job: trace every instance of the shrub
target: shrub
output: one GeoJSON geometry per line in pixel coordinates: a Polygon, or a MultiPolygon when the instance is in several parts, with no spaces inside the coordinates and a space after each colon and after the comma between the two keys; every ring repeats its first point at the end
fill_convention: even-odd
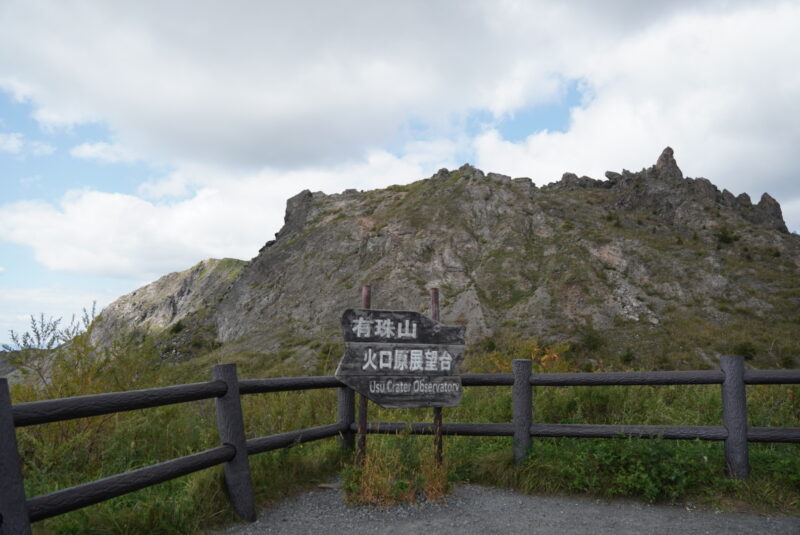
{"type": "Polygon", "coordinates": [[[738,235],[734,234],[727,226],[723,226],[716,234],[716,237],[719,244],[731,244],[740,239],[738,235]]]}
{"type": "Polygon", "coordinates": [[[750,341],[746,341],[735,344],[732,349],[734,355],[741,356],[748,360],[753,359],[758,353],[756,346],[750,341]]]}
{"type": "Polygon", "coordinates": [[[635,359],[635,355],[631,349],[632,348],[626,348],[620,359],[623,365],[629,365],[633,363],[635,359]]]}
{"type": "Polygon", "coordinates": [[[578,348],[586,351],[587,352],[595,352],[602,348],[606,343],[606,341],[600,332],[592,328],[587,328],[581,332],[579,341],[578,348]]]}

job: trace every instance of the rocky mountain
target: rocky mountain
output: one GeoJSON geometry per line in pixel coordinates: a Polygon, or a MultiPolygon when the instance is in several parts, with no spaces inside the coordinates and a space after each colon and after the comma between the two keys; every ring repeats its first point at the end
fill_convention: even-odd
{"type": "Polygon", "coordinates": [[[125,328],[160,336],[169,353],[186,356],[212,351],[221,358],[233,355],[275,355],[314,367],[320,343],[340,341],[338,322],[343,309],[360,305],[360,285],[373,285],[373,307],[427,311],[429,287],[440,287],[443,322],[466,324],[468,343],[490,347],[505,336],[537,337],[544,344],[566,341],[589,368],[601,360],[648,368],[711,367],[721,352],[745,353],[756,366],[793,366],[800,351],[800,236],[788,232],[778,203],[766,193],[754,205],[747,195],[720,191],[706,178],[685,178],[668,147],[652,167],[636,172],[607,172],[605,181],[566,173],[558,182],[538,187],[529,179],[486,173],[468,165],[409,184],[370,191],[347,190],[340,194],[303,191],[287,202],[284,227],[250,262],[208,260],[183,273],[171,274],[116,301],[101,313],[99,335],[104,339],[125,328]]]}
{"type": "Polygon", "coordinates": [[[97,319],[92,331],[93,342],[109,345],[117,335],[133,331],[140,334],[160,337],[165,356],[188,356],[206,351],[219,345],[213,313],[247,262],[235,259],[206,259],[186,271],[165,275],[156,281],[118,299],[103,310],[97,319]]]}

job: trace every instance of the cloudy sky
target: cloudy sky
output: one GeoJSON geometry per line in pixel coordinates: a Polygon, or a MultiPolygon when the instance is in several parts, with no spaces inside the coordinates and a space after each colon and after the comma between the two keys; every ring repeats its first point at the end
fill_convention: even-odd
{"type": "Polygon", "coordinates": [[[685,176],[705,176],[720,187],[758,199],[765,190],[780,201],[789,229],[800,231],[800,181],[797,160],[800,137],[800,3],[763,1],[575,2],[449,1],[155,2],[1,1],[0,11],[0,342],[6,342],[8,329],[24,330],[30,313],[67,317],[96,301],[99,307],[147,282],[210,257],[252,258],[281,226],[286,199],[305,188],[331,193],[407,183],[468,162],[486,171],[531,177],[538,186],[558,179],[566,171],[602,178],[604,171],[651,166],[664,146],[672,146],[685,176]]]}

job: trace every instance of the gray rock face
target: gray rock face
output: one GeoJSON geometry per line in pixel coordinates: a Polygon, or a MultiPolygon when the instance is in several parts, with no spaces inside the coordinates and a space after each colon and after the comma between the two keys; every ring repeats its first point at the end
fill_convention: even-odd
{"type": "MultiPolygon", "coordinates": [[[[109,343],[117,334],[134,331],[144,334],[157,334],[174,327],[180,322],[197,322],[208,317],[239,274],[245,262],[233,259],[207,259],[188,270],[169,274],[116,300],[102,311],[92,332],[94,341],[105,344],[109,343]]],[[[181,327],[173,330],[182,331],[183,323],[181,327]]]]}
{"type": "Polygon", "coordinates": [[[778,202],[767,193],[763,193],[761,198],[754,210],[756,214],[752,221],[758,224],[773,228],[788,234],[788,230],[783,219],[781,208],[778,202]]]}
{"type": "Polygon", "coordinates": [[[683,175],[676,162],[672,148],[668,147],[663,150],[656,163],[655,170],[659,176],[665,179],[678,180],[683,179],[683,175]]]}
{"type": "Polygon", "coordinates": [[[569,338],[587,328],[605,331],[614,344],[646,346],[639,333],[650,333],[654,340],[689,317],[721,327],[734,320],[733,305],[757,321],[768,321],[774,311],[800,307],[800,297],[792,289],[800,278],[800,238],[787,232],[778,203],[765,194],[757,205],[720,191],[705,178],[685,179],[668,147],[653,167],[637,172],[608,172],[604,181],[566,173],[559,182],[538,189],[528,178],[516,179],[464,166],[455,171],[441,170],[428,179],[406,185],[365,192],[350,190],[338,194],[304,191],[288,200],[284,227],[251,261],[210,280],[197,276],[203,267],[168,276],[119,300],[103,312],[103,325],[112,330],[122,325],[162,331],[203,309],[222,352],[268,353],[290,348],[297,359],[313,366],[311,341],[340,340],[338,322],[342,309],[360,305],[360,285],[373,285],[373,307],[427,311],[430,287],[440,287],[443,322],[467,325],[467,342],[479,341],[504,329],[550,341],[569,338]]]}

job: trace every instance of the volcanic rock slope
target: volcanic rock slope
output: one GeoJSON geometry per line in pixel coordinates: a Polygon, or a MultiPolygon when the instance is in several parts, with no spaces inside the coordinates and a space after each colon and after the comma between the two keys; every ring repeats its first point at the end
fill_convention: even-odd
{"type": "Polygon", "coordinates": [[[186,356],[218,346],[216,326],[211,315],[247,262],[235,259],[206,259],[186,271],[165,275],[156,281],[118,299],[103,310],[92,330],[93,341],[102,345],[111,344],[115,338],[133,331],[140,334],[159,335],[164,356],[186,356]]]}
{"type": "Polygon", "coordinates": [[[792,366],[800,348],[795,340],[800,329],[800,237],[787,232],[778,203],[765,193],[755,205],[746,195],[720,191],[705,178],[684,178],[669,147],[652,167],[636,172],[607,172],[605,181],[565,173],[559,182],[536,188],[530,179],[486,173],[467,165],[453,171],[442,169],[430,178],[407,185],[362,192],[350,190],[335,195],[305,191],[288,200],[284,228],[247,264],[229,264],[227,284],[196,285],[198,267],[127,295],[102,312],[102,323],[168,334],[178,322],[203,311],[202,326],[215,343],[200,346],[223,354],[279,353],[312,367],[319,343],[340,340],[338,322],[343,309],[360,305],[360,285],[372,284],[373,307],[427,311],[429,287],[440,287],[443,322],[466,324],[468,343],[485,342],[508,335],[538,338],[544,344],[566,341],[604,358],[647,367],[672,368],[713,365],[720,352],[746,352],[758,366],[792,366]],[[202,305],[182,306],[181,292],[200,294],[202,305]],[[138,310],[138,317],[119,313],[125,310],[138,310]]]}

